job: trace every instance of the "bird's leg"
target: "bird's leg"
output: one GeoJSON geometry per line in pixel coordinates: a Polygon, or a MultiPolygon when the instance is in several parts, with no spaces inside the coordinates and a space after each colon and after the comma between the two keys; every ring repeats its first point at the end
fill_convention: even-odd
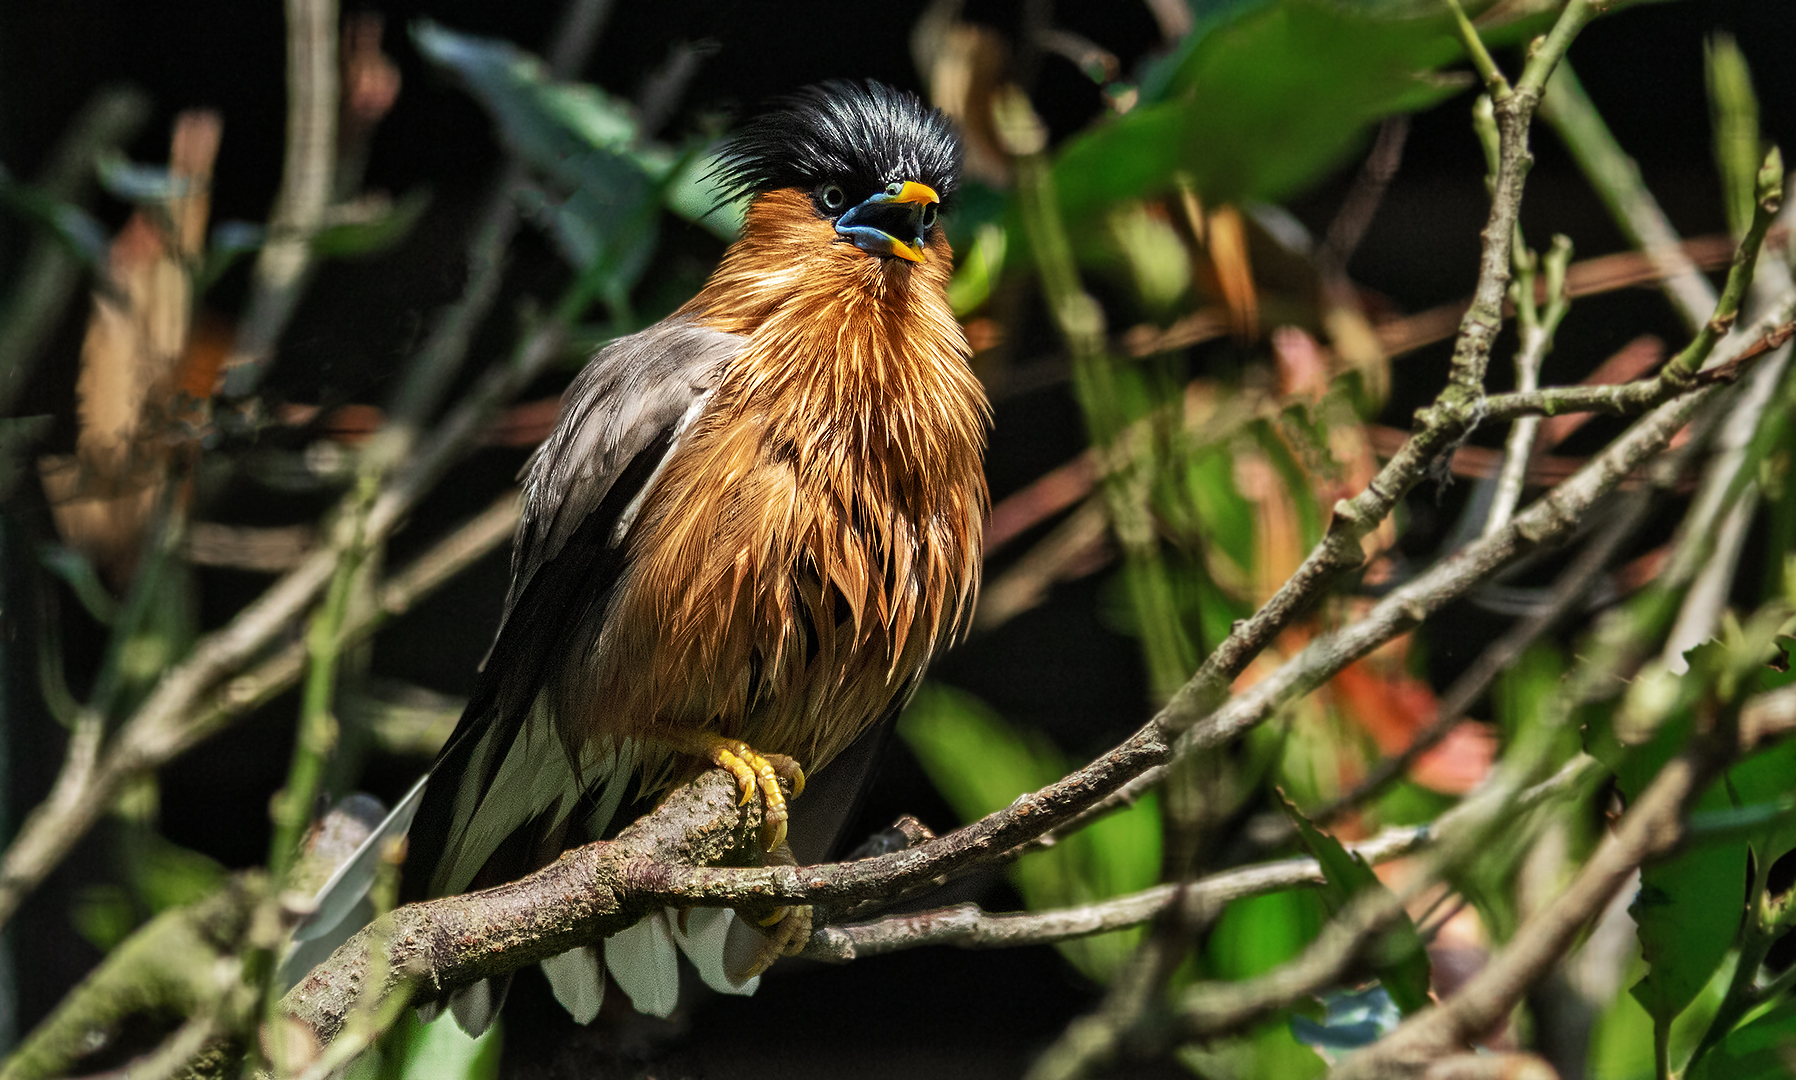
{"type": "MultiPolygon", "coordinates": [[[[767,938],[754,954],[746,971],[732,973],[739,978],[746,979],[762,973],[781,955],[795,955],[803,949],[811,936],[813,912],[810,904],[777,908],[770,915],[755,921],[767,938]]],[[[789,846],[783,842],[768,851],[767,865],[796,866],[796,860],[789,846]]]]}
{"type": "Polygon", "coordinates": [[[764,850],[772,851],[785,842],[789,814],[786,797],[779,784],[782,777],[792,784],[792,798],[798,797],[805,788],[805,775],[797,760],[784,755],[760,753],[742,741],[703,731],[686,731],[672,737],[658,736],[679,751],[703,757],[734,775],[741,788],[741,804],[746,804],[759,789],[764,803],[764,816],[760,839],[764,850]]]}

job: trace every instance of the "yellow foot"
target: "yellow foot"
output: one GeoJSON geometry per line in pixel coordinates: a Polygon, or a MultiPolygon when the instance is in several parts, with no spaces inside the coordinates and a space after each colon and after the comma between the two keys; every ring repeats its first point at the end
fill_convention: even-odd
{"type": "Polygon", "coordinates": [[[691,752],[703,754],[714,764],[732,773],[741,787],[741,804],[747,804],[758,789],[763,799],[765,812],[760,838],[763,849],[771,851],[785,841],[789,816],[786,797],[779,784],[781,778],[787,779],[792,785],[792,798],[798,797],[805,788],[805,774],[797,761],[785,755],[760,753],[742,741],[707,733],[694,733],[691,752]]]}
{"type": "MultiPolygon", "coordinates": [[[[802,951],[811,936],[813,911],[810,905],[776,908],[771,914],[753,920],[765,937],[750,959],[746,970],[737,974],[738,978],[745,979],[761,974],[781,956],[795,955],[802,951]]],[[[790,848],[783,843],[769,850],[767,865],[797,865],[790,848]]]]}
{"type": "Polygon", "coordinates": [[[795,955],[803,950],[812,933],[812,906],[805,905],[777,909],[768,919],[760,923],[766,938],[760,949],[756,951],[747,978],[762,973],[780,956],[795,955]]]}

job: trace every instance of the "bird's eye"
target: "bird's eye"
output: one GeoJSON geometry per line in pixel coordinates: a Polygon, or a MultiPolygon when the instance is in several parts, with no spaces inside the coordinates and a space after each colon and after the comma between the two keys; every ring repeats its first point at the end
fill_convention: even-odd
{"type": "Polygon", "coordinates": [[[845,194],[840,186],[832,184],[824,186],[820,191],[819,196],[824,207],[832,212],[842,209],[845,204],[845,194]]]}
{"type": "Polygon", "coordinates": [[[886,185],[885,192],[888,196],[895,198],[901,194],[904,184],[900,181],[894,181],[886,185]]]}
{"type": "Polygon", "coordinates": [[[937,221],[938,213],[936,204],[926,204],[921,215],[921,226],[926,230],[933,228],[937,221]]]}

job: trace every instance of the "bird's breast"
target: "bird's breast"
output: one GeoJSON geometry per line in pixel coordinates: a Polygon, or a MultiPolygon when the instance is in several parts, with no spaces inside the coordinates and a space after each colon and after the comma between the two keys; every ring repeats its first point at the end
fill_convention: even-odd
{"type": "Polygon", "coordinates": [[[863,344],[845,375],[839,348],[809,363],[758,360],[751,345],[652,488],[630,542],[629,570],[607,615],[587,723],[613,733],[644,725],[709,726],[768,752],[791,754],[808,768],[819,768],[870,725],[938,648],[963,628],[977,593],[986,495],[981,462],[986,410],[983,393],[964,363],[957,329],[931,355],[877,356],[876,349],[905,339],[863,344]]]}

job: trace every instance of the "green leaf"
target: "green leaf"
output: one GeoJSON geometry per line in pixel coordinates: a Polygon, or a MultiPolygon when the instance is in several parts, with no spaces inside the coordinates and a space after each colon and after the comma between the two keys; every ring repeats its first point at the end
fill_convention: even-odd
{"type": "MultiPolygon", "coordinates": [[[[1642,954],[1651,967],[1646,977],[1632,988],[1633,995],[1657,1022],[1669,1023],[1697,997],[1734,944],[1745,911],[1745,845],[1733,843],[1691,849],[1674,858],[1643,868],[1639,892],[1628,910],[1636,923],[1642,954]]],[[[1714,794],[1713,790],[1701,800],[1706,809],[1714,794]]]]}
{"type": "Polygon", "coordinates": [[[497,1080],[503,1041],[501,1018],[479,1038],[469,1038],[451,1018],[427,1024],[421,1023],[412,1009],[406,1009],[391,1029],[382,1036],[374,1049],[358,1057],[343,1073],[345,1080],[497,1080]]]}
{"type": "Polygon", "coordinates": [[[1231,901],[1217,920],[1206,945],[1206,958],[1213,976],[1226,980],[1241,980],[1261,975],[1297,957],[1319,931],[1327,910],[1314,890],[1290,890],[1231,901]]]}
{"type": "MultiPolygon", "coordinates": [[[[1053,180],[1067,221],[1101,221],[1106,208],[1122,200],[1168,193],[1183,178],[1209,201],[1278,200],[1288,196],[1345,160],[1370,125],[1391,114],[1420,110],[1443,99],[1464,84],[1429,74],[1461,53],[1446,16],[1396,20],[1375,18],[1347,5],[1316,0],[1285,0],[1256,9],[1207,33],[1162,80],[1163,96],[1068,142],[1053,167],[1053,180]]],[[[1249,5],[1228,5],[1230,15],[1249,5]]]]}
{"type": "Polygon", "coordinates": [[[204,854],[181,846],[146,830],[141,839],[135,842],[132,855],[134,887],[152,915],[179,906],[195,902],[225,886],[230,873],[220,864],[204,854]]]}
{"type": "MultiPolygon", "coordinates": [[[[1642,868],[1640,891],[1630,908],[1649,972],[1631,991],[1657,1024],[1667,1025],[1695,1000],[1734,946],[1744,919],[1748,843],[1740,840],[1694,846],[1642,868]]],[[[1724,729],[1732,725],[1728,717],[1756,685],[1788,614],[1771,604],[1742,624],[1728,619],[1720,640],[1708,641],[1684,654],[1689,672],[1672,682],[1646,675],[1639,682],[1645,693],[1630,687],[1629,704],[1638,712],[1663,715],[1652,741],[1613,760],[1619,788],[1631,804],[1668,760],[1678,753],[1697,726],[1697,717],[1724,729]],[[1652,697],[1658,704],[1640,705],[1641,697],[1652,697]]],[[[1700,814],[1721,814],[1749,804],[1775,802],[1787,794],[1792,759],[1776,748],[1737,766],[1702,793],[1692,810],[1700,814]]],[[[1775,817],[1764,823],[1757,839],[1761,847],[1790,839],[1793,827],[1787,818],[1775,817]]],[[[1620,746],[1611,739],[1596,753],[1614,755],[1620,746]]]]}
{"type": "Polygon", "coordinates": [[[1796,1001],[1787,1000],[1776,1007],[1731,1032],[1696,1065],[1687,1080],[1786,1080],[1790,1075],[1790,1055],[1796,1051],[1796,1001]]]}
{"type": "Polygon", "coordinates": [[[1743,811],[1750,809],[1773,814],[1751,837],[1750,842],[1755,858],[1763,863],[1773,863],[1796,848],[1796,815],[1790,814],[1792,781],[1796,774],[1796,742],[1787,741],[1754,754],[1727,771],[1727,783],[1735,804],[1743,811]]]}
{"type": "Polygon", "coordinates": [[[108,263],[110,243],[106,229],[94,218],[80,207],[54,199],[36,187],[16,181],[0,167],[0,203],[49,231],[54,238],[84,266],[96,274],[103,273],[108,263]]]}
{"type": "Polygon", "coordinates": [[[82,888],[76,895],[70,911],[71,924],[79,935],[102,952],[109,952],[128,937],[138,924],[138,914],[129,892],[122,886],[112,883],[99,883],[82,888]]]}
{"type": "MultiPolygon", "coordinates": [[[[1360,854],[1348,852],[1336,838],[1318,829],[1281,792],[1276,793],[1283,810],[1297,828],[1303,846],[1319,862],[1326,880],[1319,894],[1331,915],[1339,913],[1353,897],[1363,892],[1386,890],[1369,864],[1360,854]]],[[[1413,922],[1405,913],[1380,939],[1375,948],[1375,969],[1392,1000],[1406,1016],[1429,1006],[1430,969],[1428,957],[1413,922]]]]}
{"type": "Polygon", "coordinates": [[[552,237],[566,259],[590,281],[591,291],[616,302],[634,286],[654,249],[658,232],[658,210],[670,191],[676,193],[677,209],[691,215],[697,181],[685,168],[689,161],[662,148],[637,148],[637,124],[631,109],[594,86],[554,81],[537,58],[504,41],[456,33],[426,19],[413,25],[412,36],[424,56],[455,73],[494,117],[503,140],[548,182],[525,199],[522,208],[529,218],[552,237]]]}
{"type": "Polygon", "coordinates": [[[331,225],[319,231],[313,238],[313,250],[321,257],[348,258],[374,255],[390,249],[405,239],[420,219],[430,202],[430,192],[424,188],[407,193],[395,202],[380,208],[365,220],[347,221],[331,225]]]}

